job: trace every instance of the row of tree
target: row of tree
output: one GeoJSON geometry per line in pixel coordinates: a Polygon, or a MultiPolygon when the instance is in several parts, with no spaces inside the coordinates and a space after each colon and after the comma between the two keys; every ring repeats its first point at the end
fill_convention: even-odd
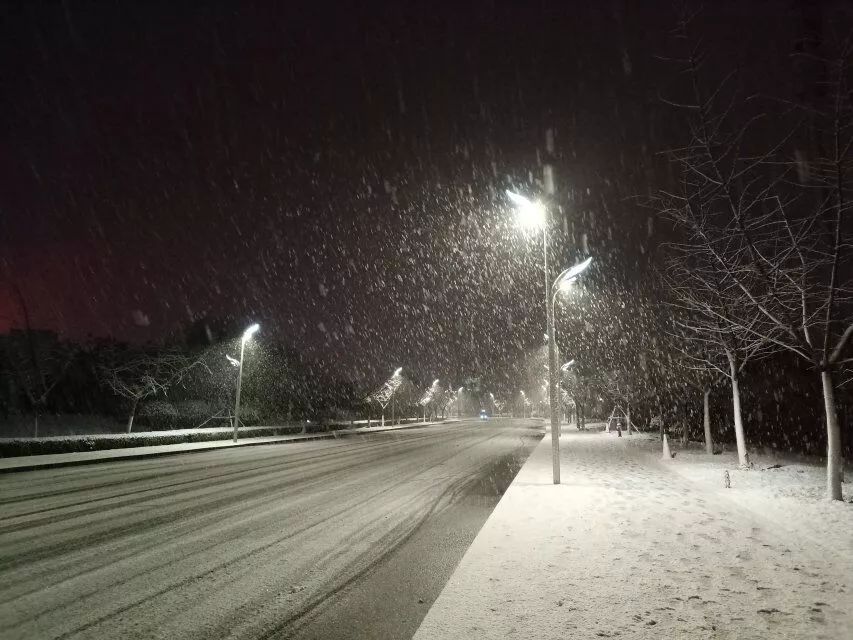
{"type": "Polygon", "coordinates": [[[670,100],[683,115],[689,135],[667,154],[677,186],[659,193],[650,204],[671,226],[673,238],[667,245],[661,278],[666,287],[670,321],[665,329],[685,368],[707,391],[717,380],[727,380],[731,390],[735,440],[741,465],[749,465],[740,391],[741,380],[748,365],[783,351],[794,355],[804,368],[820,378],[823,395],[827,449],[827,492],[830,499],[842,499],[841,431],[836,403],[837,380],[851,360],[848,347],[853,335],[850,208],[853,201],[853,84],[851,80],[851,40],[843,41],[832,55],[819,61],[826,74],[815,99],[798,104],[748,94],[734,71],[719,80],[705,71],[705,58],[687,20],[681,26],[682,55],[673,60],[684,83],[683,94],[670,100]]]}
{"type": "Polygon", "coordinates": [[[384,424],[386,410],[391,406],[392,414],[395,409],[421,413],[425,422],[429,417],[444,418],[449,407],[455,405],[459,413],[463,413],[463,404],[468,397],[468,413],[475,413],[489,405],[494,413],[500,411],[501,403],[493,395],[484,391],[479,378],[473,377],[466,378],[464,385],[455,390],[449,385],[443,385],[440,379],[435,379],[426,389],[421,389],[403,374],[403,368],[398,368],[393,374],[365,397],[364,401],[368,406],[375,405],[380,413],[382,424],[384,424]]]}
{"type": "MultiPolygon", "coordinates": [[[[849,37],[825,45],[809,57],[816,70],[817,85],[797,101],[754,94],[737,69],[717,78],[687,15],[675,34],[678,51],[667,59],[676,67],[669,95],[662,97],[677,112],[685,136],[663,152],[667,186],[643,201],[666,240],[652,258],[651,287],[625,286],[609,295],[597,290],[597,300],[575,301],[571,317],[559,319],[561,346],[579,362],[565,377],[566,398],[578,407],[621,403],[647,418],[663,415],[663,424],[701,419],[709,452],[713,449],[712,416],[730,426],[740,464],[749,466],[748,444],[758,434],[750,433],[747,420],[778,421],[779,447],[787,439],[792,448],[809,449],[808,443],[790,441],[795,435],[814,440],[813,431],[796,423],[812,421],[819,407],[824,429],[828,498],[842,499],[844,435],[839,413],[850,404],[844,387],[851,379],[853,327],[853,236],[850,220],[853,192],[853,48],[849,37]],[[719,400],[725,384],[729,398],[727,410],[719,400]]],[[[545,374],[539,353],[523,372],[529,393],[537,394],[545,374]]]]}
{"type": "MultiPolygon", "coordinates": [[[[176,340],[164,345],[130,345],[108,340],[97,340],[82,344],[60,339],[53,331],[13,330],[10,334],[0,337],[0,422],[7,422],[15,415],[29,415],[32,419],[32,434],[39,436],[39,417],[48,414],[83,414],[112,416],[124,420],[128,433],[138,416],[149,427],[191,427],[211,418],[229,421],[233,406],[237,372],[231,361],[239,353],[238,338],[214,336],[210,341],[176,340]]],[[[352,383],[338,378],[332,369],[305,358],[296,350],[272,340],[247,345],[247,365],[244,370],[243,393],[244,414],[248,420],[291,420],[338,415],[360,410],[360,398],[352,383]]]]}

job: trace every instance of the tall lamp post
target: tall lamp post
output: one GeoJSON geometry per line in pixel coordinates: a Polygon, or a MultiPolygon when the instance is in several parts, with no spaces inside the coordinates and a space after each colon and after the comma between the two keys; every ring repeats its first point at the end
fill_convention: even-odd
{"type": "Polygon", "coordinates": [[[245,330],[242,336],[238,372],[234,417],[233,436],[233,442],[237,443],[238,437],[238,431],[240,407],[241,388],[244,354],[246,342],[259,330],[259,324],[253,324],[245,330]]]}
{"type": "Polygon", "coordinates": [[[461,419],[461,411],[462,393],[464,389],[464,386],[460,386],[456,393],[457,401],[457,419],[461,419]]]}
{"type": "Polygon", "coordinates": [[[541,228],[543,232],[543,248],[545,280],[546,325],[549,363],[549,401],[551,412],[553,483],[560,484],[559,445],[559,421],[556,410],[557,401],[556,382],[557,378],[556,349],[554,323],[554,299],[561,288],[565,290],[591,262],[591,258],[576,266],[563,271],[552,284],[548,267],[548,226],[547,211],[544,206],[512,191],[505,192],[511,202],[516,206],[519,222],[525,228],[541,228]]]}
{"type": "Polygon", "coordinates": [[[582,262],[561,272],[554,281],[551,287],[548,298],[548,332],[549,354],[549,396],[552,445],[553,484],[560,484],[560,456],[559,452],[560,418],[558,407],[558,373],[556,363],[556,347],[554,317],[554,309],[556,297],[560,292],[567,292],[580,275],[592,263],[592,258],[590,257],[582,262]]]}

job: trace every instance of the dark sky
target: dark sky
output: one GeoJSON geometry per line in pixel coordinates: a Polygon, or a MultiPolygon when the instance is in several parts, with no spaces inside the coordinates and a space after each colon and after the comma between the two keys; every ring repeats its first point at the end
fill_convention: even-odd
{"type": "MultiPolygon", "coordinates": [[[[6,2],[0,10],[0,262],[5,280],[21,287],[37,324],[79,339],[89,334],[135,340],[160,340],[201,317],[262,322],[265,331],[318,357],[384,369],[397,363],[454,376],[488,367],[541,340],[543,318],[540,240],[520,234],[502,195],[506,187],[539,194],[546,129],[554,132],[557,185],[554,253],[563,267],[591,251],[598,260],[589,287],[640,282],[654,241],[646,213],[630,198],[650,192],[663,179],[657,154],[676,125],[658,98],[670,82],[658,55],[666,52],[676,13],[669,2],[267,2],[6,2]]],[[[765,82],[792,82],[779,62],[802,34],[805,17],[827,22],[833,12],[817,2],[713,2],[705,17],[721,65],[751,64],[765,82]]],[[[0,286],[0,331],[19,324],[19,304],[0,286]]]]}

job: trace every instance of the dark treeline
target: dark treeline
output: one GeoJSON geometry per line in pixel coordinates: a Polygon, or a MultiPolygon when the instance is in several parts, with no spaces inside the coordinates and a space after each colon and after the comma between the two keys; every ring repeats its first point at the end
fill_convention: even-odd
{"type": "MultiPolygon", "coordinates": [[[[0,423],[26,419],[32,423],[32,433],[37,435],[39,417],[75,414],[105,416],[115,420],[115,428],[192,428],[200,425],[221,426],[228,424],[233,411],[237,371],[230,358],[239,358],[239,332],[222,323],[199,321],[188,327],[184,333],[160,344],[133,345],[103,338],[82,342],[63,340],[53,331],[15,330],[0,337],[0,423]]],[[[364,403],[364,394],[342,372],[304,357],[297,349],[259,334],[246,345],[241,404],[241,421],[248,424],[348,418],[365,414],[370,410],[364,403]]]]}

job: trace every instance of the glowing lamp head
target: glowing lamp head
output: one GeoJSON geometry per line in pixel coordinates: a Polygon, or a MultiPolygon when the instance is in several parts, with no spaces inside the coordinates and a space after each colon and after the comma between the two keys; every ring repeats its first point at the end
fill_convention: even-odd
{"type": "Polygon", "coordinates": [[[259,329],[259,324],[256,323],[247,328],[244,332],[242,339],[244,342],[250,339],[259,329]]]}
{"type": "Polygon", "coordinates": [[[574,364],[575,360],[573,359],[561,365],[561,371],[566,371],[574,364]]]}
{"type": "Polygon", "coordinates": [[[545,209],[540,203],[534,202],[519,194],[510,191],[506,191],[507,196],[515,206],[517,211],[517,218],[520,225],[525,228],[534,229],[544,228],[545,222],[545,209]]]}
{"type": "Polygon", "coordinates": [[[397,377],[401,374],[402,370],[402,367],[400,367],[396,369],[393,374],[393,377],[397,377]]]}
{"type": "Polygon", "coordinates": [[[565,276],[565,280],[571,280],[575,279],[584,271],[588,268],[592,261],[592,257],[588,257],[587,259],[568,270],[565,276]]]}
{"type": "Polygon", "coordinates": [[[568,293],[571,289],[573,285],[577,278],[567,279],[564,278],[559,284],[559,288],[560,292],[564,293],[568,293]]]}

